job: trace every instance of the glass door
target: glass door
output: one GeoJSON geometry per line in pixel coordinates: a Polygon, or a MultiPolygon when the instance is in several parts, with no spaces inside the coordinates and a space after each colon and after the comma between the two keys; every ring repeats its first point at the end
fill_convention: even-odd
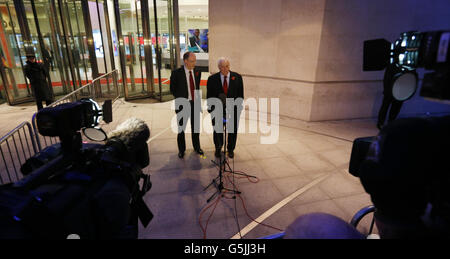
{"type": "MultiPolygon", "coordinates": [[[[109,15],[116,0],[24,0],[20,1],[10,0],[4,1],[0,0],[0,57],[1,75],[0,98],[6,98],[10,104],[16,104],[33,100],[32,91],[23,69],[26,61],[25,50],[34,53],[38,62],[43,62],[48,71],[49,85],[55,96],[64,95],[86,84],[99,76],[114,70],[119,60],[115,27],[111,28],[110,23],[115,24],[114,15],[109,15]]],[[[95,90],[101,92],[110,92],[114,86],[111,80],[99,80],[98,86],[95,90]]],[[[143,78],[142,74],[138,78],[143,78]]]]}
{"type": "MultiPolygon", "coordinates": [[[[56,18],[56,31],[60,37],[57,37],[57,41],[61,43],[60,60],[65,69],[66,78],[71,78],[66,82],[72,90],[76,89],[91,82],[96,78],[114,70],[114,65],[108,25],[108,17],[107,6],[103,0],[91,0],[87,1],[75,0],[48,0],[55,2],[56,18]]],[[[100,80],[97,84],[95,90],[97,94],[111,92],[113,87],[111,80],[100,80]]],[[[89,95],[88,90],[83,90],[81,94],[89,95]]]]}
{"type": "Polygon", "coordinates": [[[0,40],[1,50],[0,55],[2,72],[1,73],[2,80],[1,93],[3,98],[7,99],[9,104],[16,104],[31,101],[33,100],[32,91],[23,69],[26,60],[24,43],[21,30],[19,26],[18,16],[12,0],[0,2],[0,40]]]}
{"type": "Polygon", "coordinates": [[[24,5],[29,26],[30,34],[36,55],[45,65],[48,71],[50,80],[51,87],[56,99],[60,96],[65,95],[87,83],[92,76],[92,73],[86,45],[87,44],[86,33],[84,30],[84,18],[87,16],[82,12],[81,1],[69,0],[48,0],[36,1],[24,0],[24,5]]]}
{"type": "Polygon", "coordinates": [[[143,98],[152,96],[154,92],[153,87],[153,71],[151,63],[150,44],[148,34],[149,30],[148,23],[148,5],[147,0],[115,0],[116,10],[116,22],[119,40],[119,50],[121,53],[123,83],[125,91],[125,99],[143,98]]]}
{"type": "Polygon", "coordinates": [[[72,63],[74,80],[73,84],[74,88],[78,88],[88,83],[88,82],[92,76],[92,71],[89,60],[89,53],[87,50],[87,40],[86,33],[84,29],[84,22],[81,1],[65,0],[67,1],[61,1],[61,12],[66,19],[65,19],[67,43],[68,47],[67,55],[70,54],[71,62],[70,61],[68,56],[66,58],[66,63],[72,63]]]}
{"type": "MultiPolygon", "coordinates": [[[[108,1],[100,0],[88,0],[90,22],[92,31],[95,54],[95,61],[93,56],[90,61],[97,64],[97,74],[94,78],[108,73],[114,70],[115,68],[114,47],[112,42],[113,38],[111,35],[112,31],[110,25],[110,14],[114,17],[114,13],[109,14],[109,5],[108,1]]],[[[113,82],[109,79],[99,80],[98,87],[99,91],[104,94],[105,93],[111,94],[113,91],[113,82]]]]}
{"type": "Polygon", "coordinates": [[[61,0],[49,0],[53,19],[50,20],[55,24],[52,24],[53,31],[57,50],[56,54],[57,66],[62,70],[62,82],[63,90],[62,94],[68,93],[76,89],[80,84],[79,73],[73,69],[74,59],[72,55],[73,41],[73,36],[71,32],[71,23],[70,16],[67,10],[67,1],[61,0]]]}
{"type": "MultiPolygon", "coordinates": [[[[0,74],[1,72],[0,79],[0,104],[2,104],[7,101],[6,98],[6,88],[4,83],[3,78],[5,78],[4,72],[5,70],[5,68],[3,60],[3,53],[0,53],[1,54],[0,67],[0,74]]],[[[0,51],[2,51],[1,48],[0,51]]]]}
{"type": "Polygon", "coordinates": [[[57,14],[56,7],[52,0],[38,1],[23,0],[29,29],[35,54],[38,60],[45,65],[47,72],[49,86],[55,98],[59,96],[67,94],[71,91],[70,80],[70,76],[67,68],[61,60],[62,44],[61,45],[62,38],[58,20],[56,18],[57,14]]]}
{"type": "Polygon", "coordinates": [[[163,0],[153,0],[151,5],[153,10],[151,14],[152,28],[152,41],[154,66],[154,70],[156,71],[158,87],[156,89],[157,96],[161,102],[169,100],[173,97],[170,93],[170,79],[171,71],[175,69],[175,62],[174,35],[172,9],[171,1],[163,0]]]}

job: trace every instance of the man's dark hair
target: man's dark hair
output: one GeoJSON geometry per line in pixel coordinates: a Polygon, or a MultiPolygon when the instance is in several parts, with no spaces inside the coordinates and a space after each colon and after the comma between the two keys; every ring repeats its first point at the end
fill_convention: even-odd
{"type": "Polygon", "coordinates": [[[189,51],[188,51],[186,52],[185,52],[183,56],[183,60],[187,60],[189,57],[191,53],[194,53],[189,51]]]}

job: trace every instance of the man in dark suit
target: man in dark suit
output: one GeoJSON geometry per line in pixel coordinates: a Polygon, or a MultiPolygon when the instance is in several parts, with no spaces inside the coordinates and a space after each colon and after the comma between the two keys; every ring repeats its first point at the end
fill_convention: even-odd
{"type": "MultiPolygon", "coordinates": [[[[220,94],[225,94],[226,98],[232,98],[235,102],[234,107],[228,107],[226,108],[229,112],[230,117],[227,118],[228,143],[227,144],[228,156],[233,159],[234,155],[234,151],[237,139],[237,133],[240,114],[242,110],[244,94],[242,76],[236,72],[230,71],[230,63],[228,59],[224,58],[220,58],[218,62],[218,67],[220,72],[214,74],[209,77],[207,83],[207,98],[220,98],[220,94]],[[233,128],[228,127],[232,121],[233,128]],[[237,100],[238,98],[242,99],[237,100]]],[[[215,153],[216,158],[221,156],[221,149],[223,145],[223,133],[218,132],[214,129],[213,137],[216,150],[215,153]]],[[[214,128],[216,122],[213,117],[212,123],[214,128]]],[[[208,110],[211,114],[214,109],[208,110]]]]}
{"type": "Polygon", "coordinates": [[[204,153],[200,146],[199,138],[201,114],[201,96],[198,91],[194,91],[200,89],[201,72],[195,68],[196,60],[195,54],[191,52],[186,52],[183,56],[184,66],[173,71],[170,78],[170,91],[175,98],[175,110],[177,115],[178,129],[178,134],[177,139],[179,154],[178,153],[179,158],[183,158],[186,150],[185,140],[185,136],[184,132],[186,127],[187,119],[190,118],[192,134],[192,141],[194,149],[198,154],[203,155],[204,153]]]}
{"type": "Polygon", "coordinates": [[[26,76],[30,81],[31,87],[34,94],[38,110],[43,109],[43,105],[42,102],[45,101],[47,106],[53,102],[52,90],[50,89],[49,84],[47,80],[49,75],[44,64],[36,62],[35,54],[30,53],[26,54],[27,59],[26,64],[24,67],[24,71],[26,76]]]}

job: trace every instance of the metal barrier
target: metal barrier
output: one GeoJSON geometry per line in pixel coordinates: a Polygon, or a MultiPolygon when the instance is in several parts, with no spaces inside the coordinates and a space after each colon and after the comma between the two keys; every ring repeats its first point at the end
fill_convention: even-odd
{"type": "Polygon", "coordinates": [[[21,165],[30,157],[39,152],[35,140],[33,131],[30,122],[23,122],[0,139],[0,151],[1,155],[0,166],[0,184],[4,184],[19,181],[23,176],[20,170],[21,165]]]}
{"type": "Polygon", "coordinates": [[[64,103],[76,101],[82,98],[91,98],[98,102],[103,101],[107,99],[112,99],[112,102],[116,101],[120,96],[120,92],[117,79],[119,70],[116,69],[95,79],[91,82],[79,88],[67,95],[48,105],[52,107],[64,103]],[[111,86],[113,86],[113,90],[111,90],[111,86]]]}
{"type": "MultiPolygon", "coordinates": [[[[49,107],[53,107],[60,104],[72,102],[79,100],[82,98],[90,98],[96,101],[101,107],[101,103],[108,99],[111,99],[113,103],[120,97],[120,92],[118,83],[117,79],[119,70],[116,69],[95,79],[91,82],[81,87],[67,95],[61,98],[49,105],[49,107]],[[111,85],[113,88],[111,91],[111,85]]],[[[35,135],[36,141],[39,151],[40,151],[46,147],[60,142],[58,137],[49,137],[40,135],[36,123],[36,113],[34,113],[32,117],[32,125],[35,135]]]]}

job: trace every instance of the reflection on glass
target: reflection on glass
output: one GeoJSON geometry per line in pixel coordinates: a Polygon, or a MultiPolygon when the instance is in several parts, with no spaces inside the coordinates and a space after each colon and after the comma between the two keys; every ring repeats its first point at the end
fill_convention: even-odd
{"type": "Polygon", "coordinates": [[[144,47],[144,42],[143,37],[141,5],[140,1],[133,1],[119,0],[120,12],[120,18],[125,52],[126,72],[127,77],[126,82],[129,97],[147,95],[147,78],[145,77],[146,73],[144,47]]]}
{"type": "Polygon", "coordinates": [[[69,46],[68,48],[67,59],[72,58],[72,62],[73,68],[72,73],[75,78],[74,84],[77,88],[83,86],[88,79],[87,74],[87,69],[84,64],[81,47],[82,44],[81,39],[82,35],[80,29],[80,23],[83,23],[83,15],[81,9],[81,3],[76,1],[63,1],[63,13],[65,18],[65,22],[67,29],[67,41],[69,46]]]}
{"type": "Polygon", "coordinates": [[[179,18],[180,40],[180,49],[182,53],[188,50],[189,47],[196,47],[195,41],[200,47],[199,52],[203,51],[208,53],[208,0],[198,0],[194,2],[189,0],[179,0],[179,18]],[[197,42],[194,39],[196,35],[197,42]],[[198,33],[198,37],[196,34],[198,33]]]}
{"type": "MultiPolygon", "coordinates": [[[[3,76],[0,76],[0,104],[4,103],[6,101],[5,86],[3,82],[3,76]]],[[[0,69],[3,69],[1,66],[0,69]]]]}
{"type": "Polygon", "coordinates": [[[6,61],[5,57],[4,57],[2,49],[0,48],[0,86],[0,104],[4,103],[6,100],[6,89],[3,78],[5,77],[4,72],[6,61]]]}
{"type": "Polygon", "coordinates": [[[200,86],[203,91],[204,98],[206,94],[206,80],[208,76],[209,66],[209,60],[208,17],[208,0],[198,0],[194,1],[186,0],[179,0],[179,17],[180,55],[179,60],[182,60],[182,55],[187,51],[194,51],[197,59],[196,67],[203,71],[200,86]]]}
{"type": "Polygon", "coordinates": [[[208,53],[208,29],[190,29],[188,30],[189,34],[189,51],[191,51],[197,53],[208,53]]]}
{"type": "Polygon", "coordinates": [[[36,55],[36,60],[42,62],[43,62],[43,58],[39,43],[37,30],[36,25],[34,22],[34,17],[31,5],[32,4],[28,1],[24,1],[25,11],[26,17],[29,22],[28,21],[28,25],[30,32],[30,34],[35,55],[36,55]]]}
{"type": "Polygon", "coordinates": [[[51,5],[51,20],[50,24],[56,43],[56,51],[55,55],[58,67],[61,72],[62,90],[62,94],[66,94],[70,92],[74,89],[74,85],[78,83],[73,72],[70,67],[69,54],[68,49],[71,45],[67,46],[66,40],[70,45],[70,32],[66,32],[66,35],[62,34],[67,30],[63,27],[65,23],[67,28],[68,19],[69,19],[67,12],[66,14],[65,2],[63,2],[63,6],[59,6],[60,1],[54,1],[51,5]]]}
{"type": "MultiPolygon", "coordinates": [[[[156,19],[153,11],[151,15],[151,20],[152,24],[157,24],[157,30],[156,29],[152,31],[152,46],[153,60],[155,75],[157,75],[157,79],[158,87],[155,87],[155,92],[161,96],[161,100],[166,100],[170,95],[170,89],[169,80],[171,72],[175,68],[174,63],[173,27],[173,23],[171,14],[172,12],[170,3],[162,0],[156,0],[156,19]],[[156,56],[157,46],[161,60],[157,60],[157,54],[156,56]],[[157,31],[158,35],[155,35],[157,31]],[[160,90],[159,84],[161,86],[160,90]]],[[[151,9],[155,8],[152,4],[151,9]]]]}
{"type": "Polygon", "coordinates": [[[25,55],[21,33],[18,25],[17,16],[12,1],[0,3],[0,20],[1,18],[0,31],[1,59],[4,71],[3,86],[7,92],[10,102],[13,103],[19,102],[30,99],[32,95],[31,90],[23,72],[23,67],[25,59],[25,55]]]}
{"type": "Polygon", "coordinates": [[[112,71],[111,58],[108,41],[108,31],[106,27],[105,8],[104,1],[98,0],[97,2],[93,1],[89,1],[89,7],[94,44],[95,49],[95,53],[97,60],[98,71],[100,75],[107,73],[112,71]]]}
{"type": "MultiPolygon", "coordinates": [[[[115,24],[114,17],[109,17],[109,25],[107,20],[109,12],[113,13],[113,0],[108,0],[108,10],[106,10],[106,0],[88,0],[89,13],[83,13],[82,0],[63,0],[59,1],[49,0],[23,0],[26,20],[25,22],[29,28],[32,46],[38,62],[44,63],[49,73],[50,85],[56,95],[67,94],[75,88],[84,85],[93,79],[92,69],[90,59],[85,24],[86,16],[90,14],[94,35],[97,62],[100,75],[112,71],[114,59],[119,60],[118,53],[118,41],[115,27],[106,27],[115,24]],[[111,36],[112,44],[108,43],[111,36]]],[[[0,98],[7,96],[10,101],[14,103],[20,101],[32,99],[31,89],[28,85],[28,79],[24,76],[23,67],[26,61],[23,38],[18,23],[13,0],[0,2],[0,44],[1,50],[0,55],[3,59],[2,73],[3,87],[7,94],[1,94],[0,98]]],[[[109,91],[110,83],[106,80],[105,89],[109,91]]]]}
{"type": "Polygon", "coordinates": [[[48,24],[48,14],[45,10],[45,4],[48,10],[48,3],[41,3],[38,5],[35,4],[36,14],[42,12],[42,15],[38,15],[37,18],[38,23],[37,23],[34,15],[33,8],[31,1],[26,0],[24,3],[25,10],[29,28],[33,46],[37,61],[43,63],[46,69],[49,87],[53,93],[54,89],[52,87],[60,82],[60,78],[59,73],[54,73],[52,63],[53,55],[48,43],[43,40],[40,42],[38,37],[42,36],[42,30],[47,32],[48,29],[44,21],[41,27],[40,22],[41,20],[43,15],[48,24]],[[53,82],[55,79],[55,84],[53,82]]]}
{"type": "Polygon", "coordinates": [[[102,42],[101,34],[99,29],[94,29],[93,32],[93,37],[95,49],[95,53],[97,58],[104,58],[104,54],[102,42]]]}
{"type": "Polygon", "coordinates": [[[69,1],[68,6],[71,23],[71,30],[73,39],[72,52],[73,60],[75,69],[79,71],[80,75],[81,85],[85,85],[92,77],[92,70],[91,65],[89,59],[89,52],[87,42],[86,32],[84,24],[84,15],[82,11],[81,1],[69,1]]]}

